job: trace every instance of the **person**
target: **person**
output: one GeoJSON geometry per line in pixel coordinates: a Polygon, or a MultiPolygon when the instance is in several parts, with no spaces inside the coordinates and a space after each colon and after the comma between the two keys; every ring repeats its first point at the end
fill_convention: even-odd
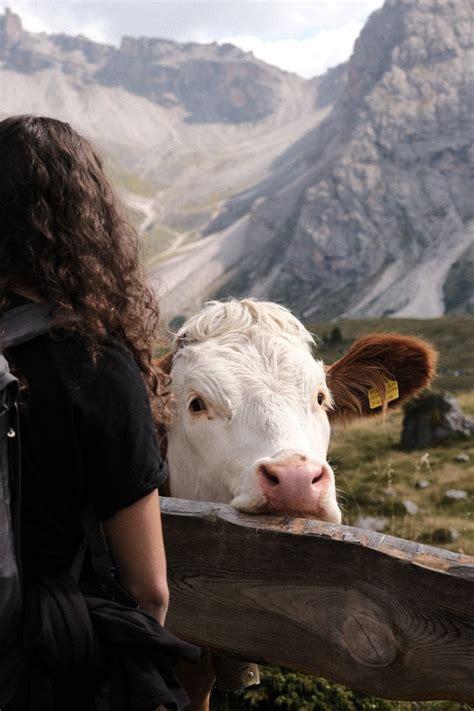
{"type": "MultiPolygon", "coordinates": [[[[66,123],[49,117],[15,116],[0,121],[0,316],[17,305],[35,302],[47,304],[52,317],[50,332],[9,349],[6,358],[21,384],[20,425],[22,440],[21,560],[25,593],[43,576],[52,576],[70,568],[83,538],[80,514],[85,503],[91,505],[103,529],[121,585],[141,607],[163,626],[169,600],[158,488],[166,479],[166,466],[160,456],[155,424],[168,416],[165,374],[153,369],[152,356],[158,330],[159,308],[145,281],[138,237],[130,225],[104,173],[102,161],[93,146],[66,123]]],[[[86,559],[82,575],[92,582],[95,573],[86,559]]],[[[81,699],[80,708],[89,708],[90,697],[81,699]]],[[[72,708],[72,703],[63,701],[56,708],[72,708]]],[[[27,708],[26,700],[11,708],[27,708]]]]}

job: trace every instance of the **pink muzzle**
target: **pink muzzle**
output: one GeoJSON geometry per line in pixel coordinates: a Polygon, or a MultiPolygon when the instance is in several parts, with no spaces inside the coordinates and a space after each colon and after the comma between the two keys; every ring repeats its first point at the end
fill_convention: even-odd
{"type": "Polygon", "coordinates": [[[259,510],[263,513],[270,512],[311,515],[320,518],[325,519],[325,504],[330,493],[334,491],[334,487],[332,471],[327,464],[310,460],[303,455],[294,454],[288,457],[260,464],[257,467],[256,472],[260,488],[265,498],[265,502],[259,510]]]}

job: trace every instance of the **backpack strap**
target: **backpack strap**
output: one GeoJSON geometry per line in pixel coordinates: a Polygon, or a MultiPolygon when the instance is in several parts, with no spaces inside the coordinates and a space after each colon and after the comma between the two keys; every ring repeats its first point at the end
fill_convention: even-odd
{"type": "Polygon", "coordinates": [[[45,333],[49,330],[52,318],[47,304],[32,303],[15,307],[5,312],[0,320],[0,341],[4,347],[8,348],[25,342],[45,333]]]}
{"type": "MultiPolygon", "coordinates": [[[[86,505],[81,512],[81,520],[90,553],[91,563],[94,570],[100,583],[105,589],[113,600],[128,607],[138,607],[137,602],[120,586],[115,576],[115,570],[102,529],[94,510],[91,505],[86,505]]],[[[80,549],[71,569],[72,573],[77,575],[78,562],[82,553],[80,549]]]]}
{"type": "MultiPolygon", "coordinates": [[[[11,459],[10,472],[10,478],[12,489],[14,493],[13,506],[13,534],[20,582],[22,586],[22,575],[20,553],[20,527],[22,478],[21,465],[21,442],[18,407],[16,403],[19,392],[18,381],[6,367],[0,383],[0,388],[5,395],[0,403],[1,410],[9,412],[11,425],[8,433],[9,441],[9,454],[11,459]]],[[[39,335],[48,332],[51,321],[48,305],[32,303],[19,306],[5,312],[0,319],[0,349],[14,346],[32,339],[39,335]]]]}
{"type": "Polygon", "coordinates": [[[15,403],[12,409],[12,413],[11,426],[8,433],[9,441],[9,456],[12,462],[10,471],[14,473],[11,477],[11,483],[14,495],[13,502],[13,530],[14,546],[17,560],[17,564],[21,588],[23,584],[22,568],[20,555],[21,543],[20,532],[21,510],[22,474],[21,461],[21,439],[19,421],[18,405],[15,403]]]}

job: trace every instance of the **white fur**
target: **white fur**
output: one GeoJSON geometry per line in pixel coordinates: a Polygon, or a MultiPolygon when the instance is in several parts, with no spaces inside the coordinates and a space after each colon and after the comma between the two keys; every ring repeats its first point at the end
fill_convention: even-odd
{"type": "MultiPolygon", "coordinates": [[[[230,503],[241,510],[254,511],[263,503],[263,497],[255,472],[259,464],[272,461],[284,454],[301,454],[313,461],[325,463],[329,439],[329,425],[326,409],[317,402],[318,392],[324,392],[329,407],[331,403],[322,362],[314,359],[311,353],[312,336],[288,310],[276,304],[245,299],[241,301],[209,302],[200,313],[187,321],[177,333],[173,343],[172,389],[176,405],[175,419],[168,429],[168,459],[170,467],[172,495],[183,498],[230,503]],[[188,404],[197,395],[209,406],[206,413],[192,414],[188,404]]],[[[332,478],[325,503],[331,520],[340,520],[332,478]]]]}

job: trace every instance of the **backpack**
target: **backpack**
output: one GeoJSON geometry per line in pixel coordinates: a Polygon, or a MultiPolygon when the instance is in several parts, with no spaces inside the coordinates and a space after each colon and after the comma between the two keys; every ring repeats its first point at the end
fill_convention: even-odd
{"type": "Polygon", "coordinates": [[[0,708],[9,702],[13,696],[17,685],[21,666],[22,648],[22,594],[20,550],[21,450],[17,400],[20,388],[17,378],[11,373],[6,359],[2,353],[2,348],[7,348],[27,341],[48,331],[51,320],[47,306],[43,304],[27,304],[12,309],[6,312],[0,320],[0,708]]]}

